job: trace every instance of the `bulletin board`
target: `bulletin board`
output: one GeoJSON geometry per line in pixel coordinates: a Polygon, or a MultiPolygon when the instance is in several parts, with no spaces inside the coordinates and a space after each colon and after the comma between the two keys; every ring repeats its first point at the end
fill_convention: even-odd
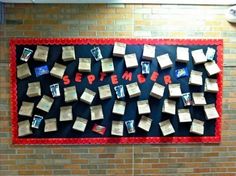
{"type": "MultiPolygon", "coordinates": [[[[10,64],[11,86],[11,116],[12,138],[13,144],[100,144],[139,144],[144,143],[148,144],[169,143],[219,143],[221,139],[222,105],[223,73],[223,40],[219,39],[134,39],[114,38],[110,39],[96,38],[18,38],[10,40],[10,64]],[[203,80],[208,76],[203,64],[195,65],[190,52],[188,64],[176,62],[176,48],[180,46],[188,47],[190,51],[202,48],[205,53],[208,47],[214,48],[216,52],[214,59],[222,72],[212,77],[216,79],[220,90],[216,93],[204,93],[207,103],[215,103],[219,118],[210,120],[206,119],[202,106],[190,106],[191,117],[204,121],[204,134],[200,135],[194,134],[189,131],[191,123],[180,123],[177,114],[171,115],[162,112],[163,101],[169,97],[169,94],[164,79],[166,75],[170,76],[173,83],[180,83],[182,92],[204,92],[204,86],[189,86],[189,77],[177,79],[175,75],[175,70],[180,68],[187,67],[189,72],[193,69],[203,72],[203,80]],[[52,107],[48,113],[41,111],[34,107],[33,114],[38,114],[42,115],[44,119],[40,125],[40,129],[32,129],[32,134],[20,137],[18,135],[18,122],[28,119],[31,123],[33,117],[25,117],[18,114],[22,101],[34,102],[36,106],[42,96],[35,98],[26,97],[27,83],[40,80],[42,95],[52,96],[48,85],[58,82],[60,86],[61,96],[54,99],[52,107]],[[137,82],[141,91],[140,97],[130,98],[125,89],[125,100],[126,104],[125,114],[121,116],[112,113],[112,108],[115,100],[117,99],[114,90],[114,85],[111,80],[112,74],[117,76],[119,85],[126,85],[133,82],[137,82]],[[29,48],[35,52],[37,45],[49,46],[48,61],[44,63],[34,60],[31,54],[28,63],[32,75],[28,78],[22,80],[17,78],[17,66],[23,63],[20,59],[24,48],[29,48]],[[102,104],[104,119],[91,122],[89,105],[78,100],[85,88],[92,90],[97,93],[92,105],[102,104]],[[64,80],[53,77],[49,74],[36,77],[34,72],[34,68],[46,64],[50,70],[56,62],[67,66],[64,76],[68,77],[70,81],[69,85],[65,85],[64,80]],[[123,58],[112,56],[113,47],[115,42],[121,42],[126,44],[126,54],[135,53],[137,57],[139,66],[137,68],[127,69],[123,58]],[[137,75],[141,74],[141,68],[140,63],[142,59],[143,47],[145,43],[156,47],[155,51],[155,58],[151,59],[150,74],[144,76],[145,81],[140,83],[137,75]],[[150,105],[151,113],[147,115],[152,119],[151,129],[147,132],[137,126],[142,115],[138,115],[137,104],[137,100],[148,100],[150,105]],[[103,81],[100,80],[101,65],[100,61],[94,60],[90,50],[95,47],[99,47],[104,58],[113,58],[115,71],[111,73],[107,73],[103,81]],[[117,136],[111,135],[111,125],[113,120],[125,121],[130,120],[134,120],[135,133],[129,134],[124,123],[122,136],[117,136]],[[75,77],[78,72],[78,68],[79,58],[92,58],[92,69],[91,73],[82,73],[82,82],[76,82],[75,77]],[[73,109],[73,121],[59,122],[60,106],[72,105],[73,109]],[[64,98],[63,89],[69,86],[76,86],[78,101],[69,103],[65,103],[64,98]],[[73,61],[65,62],[61,59],[62,55],[62,46],[74,46],[76,59],[73,61]],[[150,96],[150,91],[154,82],[164,85],[166,89],[164,95],[161,99],[157,99],[150,96]],[[168,53],[173,63],[173,67],[161,70],[158,64],[156,57],[166,53],[168,53]],[[176,132],[164,137],[158,124],[162,121],[169,118],[176,132]],[[111,88],[112,96],[109,100],[100,100],[98,94],[98,86],[109,84],[111,88]],[[46,133],[44,131],[44,120],[51,117],[57,118],[57,131],[46,133]],[[84,132],[80,132],[72,129],[74,123],[77,116],[85,118],[88,122],[84,132]],[[103,135],[93,132],[92,129],[95,123],[103,126],[107,129],[103,135]],[[127,71],[132,73],[132,80],[127,80],[121,77],[127,71]],[[95,76],[95,79],[91,85],[87,78],[91,74],[95,76]],[[151,78],[153,72],[158,72],[158,77],[155,82],[151,78]]],[[[176,98],[176,111],[181,108],[184,108],[181,98],[176,98]]]]}

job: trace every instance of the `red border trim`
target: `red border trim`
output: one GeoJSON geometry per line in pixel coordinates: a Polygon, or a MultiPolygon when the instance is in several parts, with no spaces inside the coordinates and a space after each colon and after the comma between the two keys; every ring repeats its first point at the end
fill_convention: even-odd
{"type": "Polygon", "coordinates": [[[12,132],[12,140],[13,144],[48,144],[52,145],[63,144],[140,144],[146,143],[150,144],[165,143],[172,143],[176,144],[187,143],[219,143],[221,140],[222,107],[223,74],[223,39],[136,39],[114,38],[72,38],[15,38],[10,40],[10,66],[11,88],[11,110],[12,132]],[[17,120],[18,116],[17,109],[17,90],[16,67],[16,45],[37,45],[42,44],[47,45],[51,45],[55,44],[60,45],[65,45],[88,44],[94,45],[105,44],[113,44],[118,41],[123,42],[127,44],[147,44],[170,45],[217,45],[217,63],[219,67],[222,71],[218,75],[217,79],[219,87],[219,92],[217,93],[216,106],[218,112],[220,116],[216,121],[215,130],[215,136],[189,137],[126,137],[92,138],[38,138],[40,139],[32,138],[18,138],[18,127],[17,120]]]}

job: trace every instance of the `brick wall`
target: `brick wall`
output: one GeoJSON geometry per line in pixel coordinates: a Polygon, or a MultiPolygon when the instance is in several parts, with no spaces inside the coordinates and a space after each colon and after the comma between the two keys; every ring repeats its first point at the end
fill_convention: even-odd
{"type": "Polygon", "coordinates": [[[230,176],[236,175],[236,133],[236,95],[235,91],[236,79],[235,61],[236,57],[236,25],[229,24],[225,21],[224,14],[226,7],[222,6],[193,6],[171,5],[54,5],[12,5],[6,5],[6,24],[0,26],[0,146],[0,175],[115,175],[129,176],[134,175],[157,175],[170,176],[174,175],[183,176],[230,176]],[[220,144],[174,145],[128,145],[98,146],[13,146],[11,143],[11,127],[9,105],[9,67],[8,42],[10,37],[121,37],[190,38],[224,38],[224,84],[222,141],[220,144]]]}

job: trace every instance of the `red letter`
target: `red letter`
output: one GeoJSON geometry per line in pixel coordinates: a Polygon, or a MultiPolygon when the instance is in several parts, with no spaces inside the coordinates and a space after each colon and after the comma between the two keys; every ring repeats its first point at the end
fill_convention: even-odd
{"type": "Polygon", "coordinates": [[[122,76],[123,79],[131,81],[132,79],[132,72],[125,71],[123,75],[122,76]]]}
{"type": "Polygon", "coordinates": [[[155,82],[157,79],[159,75],[158,72],[154,71],[151,76],[150,79],[155,82]]]}
{"type": "Polygon", "coordinates": [[[82,76],[82,74],[80,73],[76,73],[75,80],[77,82],[81,82],[82,76]]]}
{"type": "Polygon", "coordinates": [[[100,81],[103,81],[106,75],[106,73],[100,72],[100,81]]]}
{"type": "Polygon", "coordinates": [[[117,75],[111,75],[111,78],[112,84],[118,84],[118,80],[117,75]]]}
{"type": "Polygon", "coordinates": [[[137,75],[138,81],[140,84],[141,84],[145,82],[146,81],[146,77],[145,79],[144,75],[140,74],[137,75]]]}
{"type": "Polygon", "coordinates": [[[95,76],[92,74],[88,75],[87,77],[89,84],[92,84],[95,79],[95,76]]]}
{"type": "Polygon", "coordinates": [[[164,79],[165,84],[173,83],[172,82],[170,75],[166,75],[165,74],[164,79]]]}
{"type": "Polygon", "coordinates": [[[70,80],[68,76],[69,75],[64,75],[63,77],[64,85],[66,85],[70,84],[70,80]]]}

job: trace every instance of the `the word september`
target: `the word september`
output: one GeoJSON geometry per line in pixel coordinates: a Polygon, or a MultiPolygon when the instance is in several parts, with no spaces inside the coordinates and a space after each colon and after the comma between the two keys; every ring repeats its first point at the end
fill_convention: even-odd
{"type": "MultiPolygon", "coordinates": [[[[132,72],[126,71],[125,71],[122,76],[122,79],[130,81],[132,81],[133,76],[132,72]]],[[[89,84],[93,84],[95,80],[96,82],[97,77],[93,74],[89,74],[88,76],[87,74],[87,80],[89,84]]],[[[147,78],[142,74],[137,74],[137,79],[140,84],[142,84],[146,82],[147,78]]],[[[118,75],[114,74],[110,76],[111,82],[114,86],[115,85],[119,83],[118,79],[118,75]]],[[[154,71],[155,72],[152,72],[150,79],[151,81],[156,82],[157,79],[159,75],[158,72],[154,71]]],[[[83,74],[78,72],[75,76],[75,82],[82,82],[83,74]]],[[[67,85],[71,83],[71,79],[68,75],[64,75],[63,78],[64,85],[67,85]]],[[[172,82],[170,75],[166,75],[165,74],[164,79],[165,84],[173,83],[172,82]]],[[[106,78],[107,74],[102,72],[100,72],[99,81],[102,81],[106,78]]]]}

